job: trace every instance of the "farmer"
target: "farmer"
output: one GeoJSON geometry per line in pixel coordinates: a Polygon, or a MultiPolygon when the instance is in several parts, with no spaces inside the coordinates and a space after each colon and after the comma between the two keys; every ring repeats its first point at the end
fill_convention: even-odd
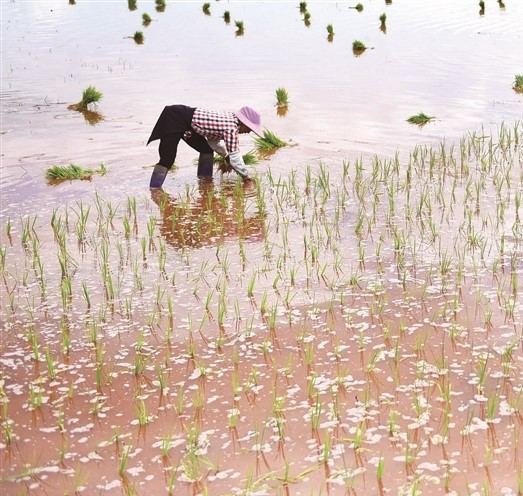
{"type": "Polygon", "coordinates": [[[172,166],[176,157],[178,144],[181,139],[200,153],[198,176],[212,176],[213,151],[225,158],[228,163],[244,180],[250,180],[248,172],[239,149],[239,135],[252,131],[262,137],[261,119],[259,113],[247,106],[242,107],[239,111],[233,112],[225,111],[219,112],[182,105],[171,105],[164,108],[149,138],[147,144],[160,138],[159,151],[160,159],[153,171],[150,181],[150,188],[159,188],[163,185],[167,172],[172,166]]]}

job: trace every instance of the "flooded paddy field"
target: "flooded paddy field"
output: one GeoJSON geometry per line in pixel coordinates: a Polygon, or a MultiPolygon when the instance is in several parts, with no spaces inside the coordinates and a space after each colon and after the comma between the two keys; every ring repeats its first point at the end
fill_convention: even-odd
{"type": "MultiPolygon", "coordinates": [[[[152,2],[8,2],[2,3],[2,163],[1,218],[0,493],[32,495],[84,494],[289,495],[388,494],[523,495],[522,436],[523,379],[522,262],[522,95],[513,89],[515,75],[522,73],[520,1],[487,2],[482,12],[477,2],[364,1],[359,12],[351,2],[309,2],[310,24],[306,24],[298,2],[212,2],[206,15],[200,3],[167,1],[164,10],[152,2]],[[163,105],[183,103],[217,109],[251,105],[261,112],[264,125],[290,144],[252,166],[254,181],[244,184],[232,175],[216,175],[213,181],[197,181],[194,152],[183,146],[162,190],[147,189],[157,151],[144,145],[163,105]],[[49,166],[71,164],[108,170],[85,181],[48,182],[44,175],[49,166]],[[95,122],[68,108],[90,83],[104,93],[95,122]],[[290,92],[289,111],[282,117],[275,106],[275,89],[282,86],[290,92]],[[408,117],[421,111],[437,118],[421,127],[407,123],[408,117]],[[352,53],[354,38],[370,47],[363,54],[352,53]],[[145,33],[142,45],[131,39],[136,29],[145,33]],[[234,20],[244,20],[244,33],[237,34],[234,20]],[[380,29],[379,15],[387,17],[386,29],[380,29]],[[332,23],[335,35],[328,40],[327,25],[332,23]],[[154,19],[143,27],[144,11],[154,19]]],[[[242,151],[255,148],[252,137],[242,136],[242,151]]]]}

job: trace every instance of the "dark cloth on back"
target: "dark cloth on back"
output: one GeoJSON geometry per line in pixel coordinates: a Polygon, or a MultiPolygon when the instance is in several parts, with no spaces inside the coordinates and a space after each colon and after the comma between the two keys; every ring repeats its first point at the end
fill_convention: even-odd
{"type": "Polygon", "coordinates": [[[191,123],[195,108],[184,105],[171,105],[165,107],[159,117],[147,142],[148,145],[151,141],[160,139],[165,136],[175,133],[183,133],[191,130],[191,123]]]}

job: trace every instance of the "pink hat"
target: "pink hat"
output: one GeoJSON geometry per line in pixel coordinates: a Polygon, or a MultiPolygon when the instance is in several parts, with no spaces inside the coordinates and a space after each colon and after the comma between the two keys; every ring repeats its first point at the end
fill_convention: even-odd
{"type": "Polygon", "coordinates": [[[239,111],[233,112],[239,120],[252,131],[259,136],[263,138],[263,131],[261,127],[261,118],[259,113],[250,107],[244,105],[239,111]]]}

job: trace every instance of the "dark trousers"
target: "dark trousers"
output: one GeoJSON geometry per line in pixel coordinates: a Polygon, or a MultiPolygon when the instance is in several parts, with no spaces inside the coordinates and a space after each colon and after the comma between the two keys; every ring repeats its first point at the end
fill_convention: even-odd
{"type": "Polygon", "coordinates": [[[158,164],[170,169],[174,163],[176,158],[178,145],[181,139],[184,141],[190,146],[201,154],[213,154],[213,151],[204,137],[192,130],[189,137],[184,137],[184,132],[171,133],[163,136],[160,140],[159,151],[160,159],[158,164]]]}

